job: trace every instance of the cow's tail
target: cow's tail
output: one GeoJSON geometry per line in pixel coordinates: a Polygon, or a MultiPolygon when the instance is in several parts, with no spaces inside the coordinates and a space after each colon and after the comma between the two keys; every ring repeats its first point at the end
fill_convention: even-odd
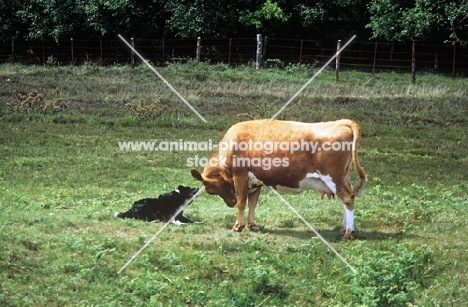
{"type": "Polygon", "coordinates": [[[358,173],[360,178],[354,187],[354,194],[360,196],[364,189],[367,178],[364,168],[360,165],[358,157],[358,151],[361,135],[361,130],[358,124],[351,120],[350,127],[352,129],[353,135],[352,158],[352,161],[358,173]]]}

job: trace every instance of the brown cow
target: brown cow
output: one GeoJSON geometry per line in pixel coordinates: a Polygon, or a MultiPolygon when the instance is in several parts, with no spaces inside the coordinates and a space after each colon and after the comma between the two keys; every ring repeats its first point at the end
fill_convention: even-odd
{"type": "Polygon", "coordinates": [[[207,193],[220,196],[230,208],[238,204],[238,216],[232,230],[241,231],[244,227],[244,213],[247,202],[249,207],[248,221],[244,228],[249,229],[254,225],[254,214],[261,188],[264,185],[273,187],[279,191],[296,192],[312,189],[320,191],[322,196],[334,197],[335,193],[344,204],[343,226],[340,232],[347,238],[351,238],[354,230],[354,199],[364,188],[366,177],[364,169],[360,166],[357,152],[361,134],[359,125],[352,120],[344,119],[336,121],[315,123],[305,123],[290,121],[266,120],[257,120],[238,123],[229,129],[220,143],[217,151],[210,159],[202,174],[197,169],[191,169],[192,176],[204,184],[207,193]],[[356,169],[360,178],[353,191],[350,180],[352,163],[356,169]]]}

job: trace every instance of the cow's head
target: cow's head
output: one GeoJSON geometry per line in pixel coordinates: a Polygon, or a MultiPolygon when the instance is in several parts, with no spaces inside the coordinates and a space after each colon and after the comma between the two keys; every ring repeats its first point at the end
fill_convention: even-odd
{"type": "Polygon", "coordinates": [[[236,194],[233,185],[233,183],[227,180],[222,175],[221,171],[211,171],[206,174],[206,170],[202,175],[197,169],[191,168],[191,175],[196,179],[202,182],[205,187],[206,193],[213,195],[219,195],[229,207],[234,207],[237,203],[236,194]]]}

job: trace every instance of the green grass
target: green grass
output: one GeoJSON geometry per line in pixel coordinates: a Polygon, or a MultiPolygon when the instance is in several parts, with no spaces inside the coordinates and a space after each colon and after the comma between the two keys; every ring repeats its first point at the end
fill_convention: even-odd
{"type": "Polygon", "coordinates": [[[238,212],[225,206],[220,198],[202,193],[185,211],[186,216],[204,224],[168,227],[121,275],[116,273],[164,224],[115,219],[113,212],[127,210],[134,201],[146,197],[154,197],[179,185],[200,186],[191,176],[185,161],[195,154],[208,157],[211,152],[120,152],[118,141],[218,141],[230,125],[248,117],[270,117],[312,76],[316,68],[295,66],[257,71],[248,65],[233,69],[226,65],[188,64],[157,68],[209,122],[203,123],[143,65],[137,68],[88,66],[64,67],[0,66],[0,195],[2,212],[0,226],[0,306],[412,306],[462,306],[468,294],[467,218],[468,192],[468,119],[467,80],[427,74],[418,76],[417,83],[411,84],[409,75],[382,72],[372,81],[366,72],[342,71],[339,82],[334,81],[332,71],[326,70],[280,116],[285,119],[313,121],[353,118],[362,126],[361,162],[370,176],[365,194],[356,200],[356,240],[342,242],[339,234],[342,212],[340,201],[320,200],[318,193],[311,191],[285,197],[359,272],[355,275],[272,193],[264,190],[255,216],[260,231],[236,233],[230,231],[238,212]],[[17,113],[7,110],[6,103],[15,101],[13,90],[28,93],[36,88],[47,99],[54,100],[56,86],[70,105],[66,112],[42,114],[36,111],[17,113]],[[132,116],[124,104],[155,101],[158,97],[167,108],[156,118],[140,119],[132,116]]]}

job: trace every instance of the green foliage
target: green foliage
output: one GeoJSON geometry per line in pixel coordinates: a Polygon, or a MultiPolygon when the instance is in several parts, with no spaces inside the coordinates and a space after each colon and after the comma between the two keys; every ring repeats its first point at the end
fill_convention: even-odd
{"type": "Polygon", "coordinates": [[[434,271],[433,263],[435,255],[434,251],[428,246],[421,246],[414,250],[408,245],[398,246],[396,251],[391,252],[371,251],[366,252],[360,255],[360,262],[357,274],[353,277],[349,286],[352,293],[357,296],[361,306],[368,306],[372,307],[383,306],[387,306],[404,307],[413,302],[419,291],[427,285],[427,279],[431,278],[435,272],[434,271]]]}
{"type": "Polygon", "coordinates": [[[244,277],[251,281],[253,290],[256,292],[263,294],[274,294],[279,296],[283,296],[282,291],[282,287],[280,283],[280,278],[278,273],[272,266],[268,265],[267,266],[261,265],[253,267],[247,267],[244,271],[244,277]]]}
{"type": "Polygon", "coordinates": [[[226,37],[235,31],[234,29],[239,25],[236,19],[236,10],[237,2],[222,0],[212,1],[204,0],[186,1],[172,1],[167,3],[165,8],[169,15],[166,21],[166,26],[167,32],[179,37],[185,38],[208,37],[226,37]]]}
{"type": "Polygon", "coordinates": [[[468,22],[468,0],[462,0],[460,1],[455,1],[448,3],[444,6],[445,8],[445,12],[447,25],[447,29],[446,29],[449,33],[449,37],[444,39],[449,42],[454,44],[458,43],[464,46],[468,45],[468,36],[466,31],[468,22]]]}
{"type": "Polygon", "coordinates": [[[310,31],[314,31],[315,35],[321,37],[323,32],[327,32],[333,29],[333,39],[342,39],[356,33],[359,37],[367,37],[368,33],[363,33],[364,26],[368,21],[368,13],[365,4],[368,1],[342,0],[319,0],[317,1],[300,1],[295,9],[300,17],[301,25],[310,31]]]}
{"type": "Polygon", "coordinates": [[[466,44],[468,40],[466,33],[468,10],[468,0],[420,0],[411,2],[399,0],[375,0],[367,1],[345,0],[286,1],[282,0],[231,1],[225,0],[208,1],[204,0],[188,1],[138,0],[94,0],[90,1],[21,0],[17,1],[3,1],[0,5],[0,40],[9,41],[12,37],[31,39],[45,39],[52,38],[56,40],[84,37],[102,36],[114,38],[119,33],[123,35],[146,39],[169,37],[195,38],[199,36],[208,38],[219,37],[252,37],[252,31],[278,37],[299,37],[309,39],[332,40],[345,38],[355,34],[364,39],[370,37],[383,40],[396,41],[420,40],[466,44]]]}
{"type": "Polygon", "coordinates": [[[135,37],[153,37],[157,33],[164,34],[164,23],[168,16],[169,12],[166,12],[165,7],[166,2],[159,0],[95,0],[91,1],[83,1],[83,12],[87,19],[86,28],[95,35],[109,36],[113,37],[119,34],[135,37]]]}
{"type": "Polygon", "coordinates": [[[46,65],[49,66],[54,66],[58,64],[56,59],[51,55],[47,58],[46,65]]]}
{"type": "Polygon", "coordinates": [[[394,0],[372,0],[368,5],[370,16],[370,20],[367,26],[373,33],[372,38],[382,39],[389,41],[434,41],[439,42],[448,41],[454,43],[458,43],[463,45],[467,43],[467,37],[463,34],[463,30],[467,25],[468,1],[464,0],[452,1],[447,1],[421,0],[413,2],[394,0]]]}
{"type": "MultiPolygon", "coordinates": [[[[34,39],[53,38],[56,40],[67,36],[72,38],[74,33],[81,33],[82,29],[86,29],[88,25],[84,22],[86,19],[84,13],[84,2],[80,1],[74,1],[70,0],[64,1],[34,0],[30,1],[21,1],[18,10],[13,13],[18,17],[22,27],[16,30],[27,38],[34,39]]],[[[12,12],[8,12],[10,15],[12,12]]]]}
{"type": "Polygon", "coordinates": [[[257,31],[265,31],[269,32],[268,25],[279,24],[283,23],[287,21],[289,17],[284,13],[283,9],[279,6],[277,2],[273,2],[270,0],[266,0],[258,10],[252,11],[241,11],[239,17],[239,21],[243,24],[247,26],[254,26],[257,31]]]}

